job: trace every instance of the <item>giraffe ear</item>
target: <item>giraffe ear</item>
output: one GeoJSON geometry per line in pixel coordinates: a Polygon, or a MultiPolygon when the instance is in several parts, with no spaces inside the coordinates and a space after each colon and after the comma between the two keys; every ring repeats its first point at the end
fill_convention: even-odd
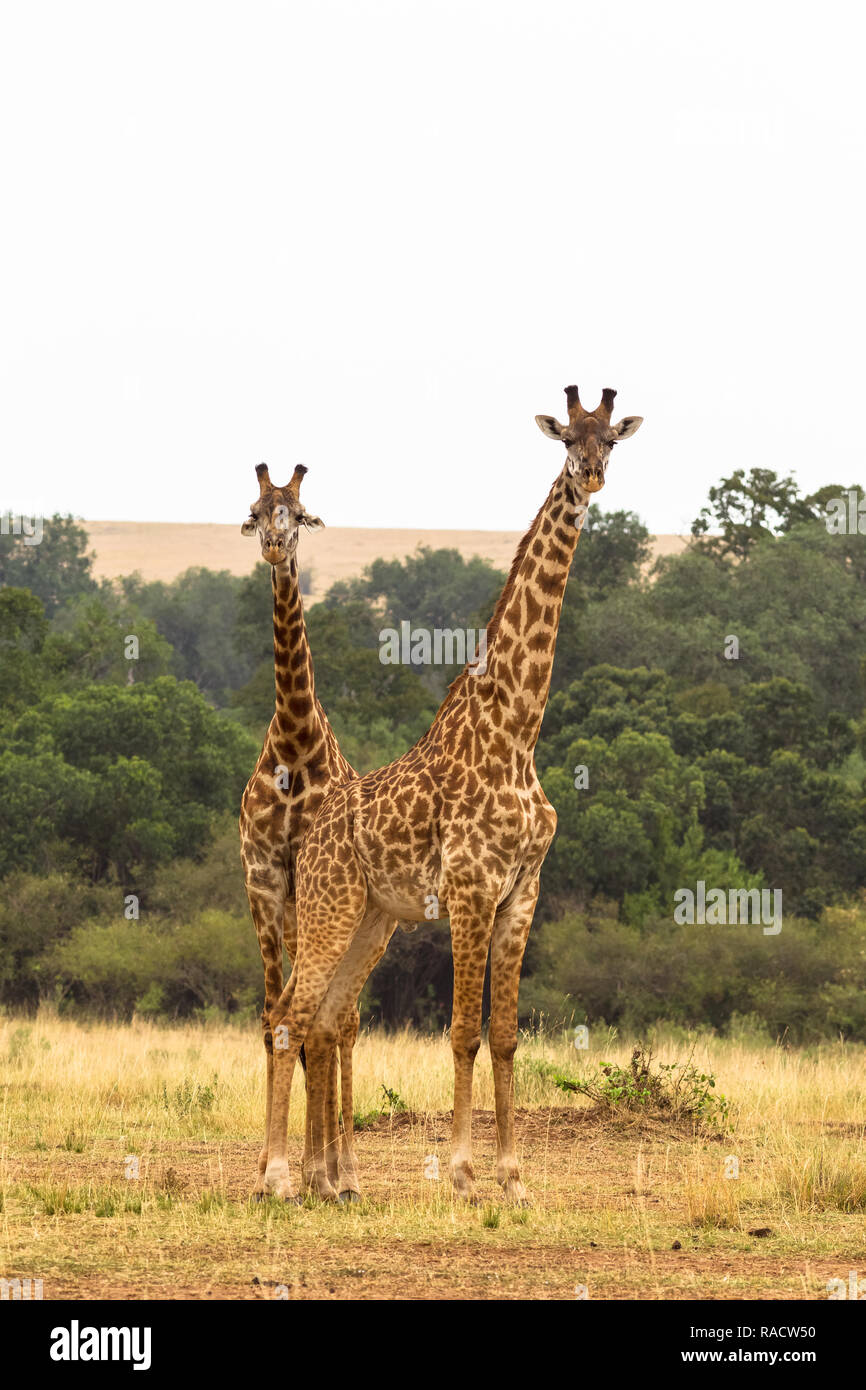
{"type": "Polygon", "coordinates": [[[643,421],[643,417],[631,416],[627,416],[622,418],[613,428],[617,441],[625,439],[636,433],[643,421]]]}
{"type": "Polygon", "coordinates": [[[324,523],[319,517],[304,513],[300,518],[300,523],[309,530],[313,531],[324,528],[324,523]]]}
{"type": "Polygon", "coordinates": [[[255,534],[257,527],[255,519],[251,516],[241,525],[241,535],[248,536],[255,534]]]}
{"type": "Polygon", "coordinates": [[[535,418],[537,424],[543,433],[548,437],[554,439],[560,439],[562,434],[563,427],[559,423],[553,416],[545,415],[537,415],[535,418]]]}

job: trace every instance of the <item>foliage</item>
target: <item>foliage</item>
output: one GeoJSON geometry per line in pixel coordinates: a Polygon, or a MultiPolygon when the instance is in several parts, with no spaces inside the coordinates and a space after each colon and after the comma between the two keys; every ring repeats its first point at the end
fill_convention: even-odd
{"type": "Polygon", "coordinates": [[[626,1067],[612,1062],[601,1062],[591,1077],[576,1080],[557,1072],[552,1080],[560,1090],[585,1096],[599,1106],[614,1109],[637,1110],[675,1120],[692,1119],[708,1124],[725,1124],[729,1108],[725,1096],[712,1094],[717,1083],[713,1074],[700,1072],[689,1057],[685,1062],[659,1063],[653,1072],[652,1048],[638,1041],[626,1067]]]}
{"type": "Polygon", "coordinates": [[[171,670],[180,680],[192,680],[209,700],[220,708],[228,703],[232,691],[241,687],[251,676],[260,647],[264,655],[272,654],[272,596],[268,566],[261,565],[245,580],[224,571],[211,571],[197,566],[187,570],[169,583],[159,581],[143,582],[139,574],[120,581],[124,598],[153,623],[172,648],[171,670]],[[255,657],[244,642],[247,631],[242,619],[242,607],[248,595],[255,595],[255,657]]]}
{"type": "Polygon", "coordinates": [[[39,698],[42,679],[41,655],[48,629],[43,602],[25,588],[7,587],[0,589],[0,708],[5,716],[20,711],[39,698]]]}
{"type": "Polygon", "coordinates": [[[620,1030],[640,1034],[664,1020],[686,1028],[707,1027],[724,1032],[732,1019],[748,1017],[774,1039],[788,1036],[792,1042],[809,1042],[828,1037],[866,1038],[866,907],[826,909],[819,921],[785,916],[780,934],[766,937],[760,925],[677,925],[670,915],[646,919],[637,927],[619,920],[615,903],[598,899],[581,912],[569,911],[556,920],[536,923],[532,973],[520,983],[520,1016],[525,1019],[543,1013],[551,1023],[588,1022],[597,1027],[616,1025],[620,1030]]]}
{"type": "Polygon", "coordinates": [[[781,479],[771,469],[753,468],[747,476],[744,469],[739,469],[709,490],[709,505],[704,507],[692,526],[692,534],[700,538],[706,551],[717,556],[741,560],[747,557],[755,544],[765,538],[791,529],[793,525],[815,519],[816,511],[809,500],[800,497],[795,479],[790,475],[781,479]]]}
{"type": "Polygon", "coordinates": [[[99,1014],[187,1017],[251,1008],[261,985],[261,967],[249,918],[210,907],[188,920],[161,919],[132,921],[121,919],[91,921],[74,928],[47,956],[43,969],[54,977],[56,998],[66,1008],[73,1004],[99,1014]]]}
{"type": "Polygon", "coordinates": [[[332,607],[354,601],[369,605],[382,617],[379,626],[399,627],[401,621],[408,619],[415,625],[432,629],[471,626],[480,614],[481,622],[491,612],[505,579],[504,575],[478,556],[466,560],[457,549],[435,549],[420,545],[416,552],[402,560],[376,560],[366,568],[361,578],[334,584],[326,599],[326,605],[332,607]]]}
{"type": "Polygon", "coordinates": [[[44,519],[42,536],[39,544],[28,544],[25,535],[14,535],[8,513],[0,535],[0,588],[10,587],[27,589],[41,602],[49,619],[68,601],[95,592],[97,586],[92,574],[92,556],[86,552],[87,534],[69,515],[55,514],[44,519]]]}
{"type": "Polygon", "coordinates": [[[164,675],[146,684],[121,687],[105,684],[84,686],[70,693],[51,696],[18,717],[9,728],[5,749],[0,754],[0,871],[46,867],[66,857],[54,851],[55,841],[68,849],[91,881],[104,878],[112,869],[122,882],[174,857],[197,854],[210,835],[215,813],[236,807],[257,753],[255,743],[239,728],[217,715],[192,684],[164,675]]]}
{"type": "MultiPolygon", "coordinates": [[[[542,783],[558,814],[558,832],[544,866],[537,922],[527,949],[520,1007],[644,1027],[663,1018],[724,1029],[744,1018],[773,1037],[866,1037],[863,891],[866,886],[866,537],[829,534],[822,518],[834,487],[801,497],[792,478],[739,469],[713,489],[687,549],[648,568],[649,532],[634,512],[589,513],[566,589],[551,694],[536,753],[542,783]],[[783,890],[783,932],[766,938],[759,927],[681,927],[672,920],[673,894],[702,880],[713,888],[783,890]]],[[[63,1008],[175,1017],[256,1008],[261,993],[261,968],[238,865],[237,806],[274,706],[270,572],[262,563],[246,578],[194,568],[166,585],[131,576],[112,584],[94,582],[84,531],[69,518],[54,517],[38,547],[3,535],[0,548],[0,1002],[26,1008],[57,999],[63,1008]],[[123,917],[126,894],[139,897],[140,920],[123,917]],[[128,660],[128,636],[138,638],[138,660],[128,660]]],[[[350,762],[361,772],[394,760],[427,729],[453,671],[381,663],[379,635],[384,627],[476,628],[488,621],[504,577],[481,559],[423,547],[403,560],[376,561],[356,580],[335,585],[306,615],[318,693],[350,762]]],[[[448,925],[423,922],[411,934],[398,930],[363,993],[364,1018],[440,1029],[451,1016],[452,970],[448,925]]]]}
{"type": "Polygon", "coordinates": [[[109,589],[98,596],[88,596],[70,601],[56,616],[43,647],[44,664],[43,689],[66,690],[96,683],[129,684],[146,681],[167,673],[173,664],[172,648],[155,623],[132,604],[119,602],[109,589]],[[129,638],[135,638],[136,654],[133,658],[126,654],[129,638]]]}

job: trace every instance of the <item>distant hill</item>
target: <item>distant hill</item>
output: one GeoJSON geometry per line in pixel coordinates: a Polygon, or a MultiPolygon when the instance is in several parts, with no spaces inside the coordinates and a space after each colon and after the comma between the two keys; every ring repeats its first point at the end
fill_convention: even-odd
{"type": "MultiPolygon", "coordinates": [[[[96,556],[94,567],[95,576],[111,578],[139,571],[146,580],[171,580],[188,568],[199,566],[240,575],[249,573],[261,556],[257,540],[241,536],[239,525],[109,521],[82,522],[96,556]]],[[[319,601],[333,582],[358,576],[365,566],[377,558],[404,558],[421,544],[434,548],[456,548],[467,559],[477,554],[501,570],[508,570],[522,532],[508,531],[328,527],[321,531],[300,537],[300,568],[311,576],[312,590],[307,602],[319,601]]],[[[685,547],[688,538],[676,535],[661,535],[654,538],[654,556],[671,554],[685,547]]]]}

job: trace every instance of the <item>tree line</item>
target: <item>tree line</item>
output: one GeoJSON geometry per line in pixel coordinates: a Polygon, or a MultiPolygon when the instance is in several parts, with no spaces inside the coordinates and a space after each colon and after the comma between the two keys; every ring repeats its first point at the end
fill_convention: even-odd
{"type": "MultiPolygon", "coordinates": [[[[866,537],[827,530],[826,507],[843,486],[803,497],[793,480],[759,469],[734,473],[712,489],[685,551],[650,564],[650,534],[634,512],[590,512],[567,585],[549,703],[536,754],[541,781],[558,814],[559,829],[545,866],[521,995],[522,1015],[639,1026],[660,1018],[726,1029],[746,1017],[773,1034],[866,1036],[866,913],[864,634],[866,630],[866,537]],[[673,893],[700,880],[720,889],[782,889],[785,928],[771,940],[756,927],[676,926],[673,893]]],[[[175,1017],[260,1008],[260,962],[243,895],[233,821],[274,703],[269,567],[245,577],[193,568],[170,583],[144,581],[139,574],[97,583],[82,527],[56,515],[36,547],[4,532],[0,546],[0,1003],[25,1008],[51,998],[63,1008],[175,1017]]],[[[483,560],[424,548],[402,561],[377,560],[353,581],[337,583],[307,614],[318,692],[349,759],[361,773],[398,756],[428,727],[456,668],[382,664],[379,633],[404,621],[430,629],[483,628],[506,577],[483,560]]],[[[364,992],[365,1016],[393,1025],[443,1026],[450,1014],[451,966],[447,926],[424,923],[408,937],[398,932],[364,992]]]]}

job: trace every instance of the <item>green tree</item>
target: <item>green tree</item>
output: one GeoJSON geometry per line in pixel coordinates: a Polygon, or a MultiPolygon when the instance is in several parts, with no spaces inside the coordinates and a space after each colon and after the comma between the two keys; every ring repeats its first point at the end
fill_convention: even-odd
{"type": "Polygon", "coordinates": [[[334,584],[325,599],[326,605],[332,607],[350,600],[367,600],[381,616],[380,626],[399,626],[401,621],[408,620],[415,626],[433,629],[469,627],[487,621],[507,577],[477,555],[466,561],[457,549],[435,549],[420,545],[416,552],[402,560],[374,560],[360,579],[334,584]]]}
{"type": "Polygon", "coordinates": [[[9,586],[28,589],[41,600],[49,618],[69,600],[95,591],[97,586],[92,574],[93,555],[87,553],[88,535],[69,515],[56,514],[44,520],[41,541],[37,544],[28,544],[26,536],[13,534],[8,513],[0,538],[0,587],[9,586]]]}
{"type": "Polygon", "coordinates": [[[48,628],[43,603],[26,589],[9,587],[0,590],[0,709],[7,714],[22,709],[40,697],[44,676],[41,655],[48,628]]]}
{"type": "Polygon", "coordinates": [[[86,875],[96,881],[112,871],[124,882],[177,855],[198,856],[208,844],[217,813],[235,809],[258,752],[257,744],[242,729],[214,712],[193,685],[164,675],[149,683],[130,686],[96,685],[52,696],[20,716],[7,732],[7,745],[0,758],[0,825],[5,847],[4,869],[37,867],[49,844],[60,839],[76,857],[86,875]]]}
{"type": "Polygon", "coordinates": [[[200,567],[190,568],[169,583],[158,581],[144,583],[138,574],[121,580],[122,595],[134,609],[153,622],[172,648],[171,671],[181,680],[193,680],[205,696],[219,708],[228,705],[232,692],[249,680],[256,665],[242,639],[253,629],[257,651],[272,655],[272,601],[270,581],[263,582],[262,565],[245,581],[226,571],[214,571],[200,567]],[[255,621],[250,630],[240,623],[241,602],[253,591],[257,599],[255,621]]]}
{"type": "Polygon", "coordinates": [[[99,597],[89,596],[73,600],[57,613],[43,649],[46,677],[57,688],[69,689],[76,685],[108,682],[116,684],[147,680],[168,672],[174,662],[172,648],[151,619],[145,617],[132,606],[118,603],[111,595],[104,592],[99,597]],[[135,647],[130,643],[129,638],[135,638],[135,647]]]}
{"type": "Polygon", "coordinates": [[[662,894],[672,893],[679,867],[677,850],[696,826],[705,795],[701,772],[678,757],[663,734],[626,729],[608,742],[600,736],[575,738],[564,754],[565,767],[551,767],[542,777],[542,786],[558,813],[558,834],[548,855],[543,876],[545,895],[560,903],[567,898],[584,903],[597,894],[623,901],[624,896],[652,889],[662,894]]]}
{"type": "Polygon", "coordinates": [[[816,506],[800,496],[798,486],[792,475],[780,478],[773,470],[753,467],[747,475],[745,469],[738,469],[709,491],[709,502],[692,524],[692,532],[707,552],[721,558],[745,559],[760,540],[791,529],[793,525],[814,519],[817,513],[816,506]],[[714,529],[720,535],[710,535],[714,529]]]}
{"type": "Polygon", "coordinates": [[[589,507],[572,568],[572,573],[579,583],[586,584],[596,596],[637,583],[651,555],[651,533],[634,512],[621,510],[607,513],[589,507]]]}

